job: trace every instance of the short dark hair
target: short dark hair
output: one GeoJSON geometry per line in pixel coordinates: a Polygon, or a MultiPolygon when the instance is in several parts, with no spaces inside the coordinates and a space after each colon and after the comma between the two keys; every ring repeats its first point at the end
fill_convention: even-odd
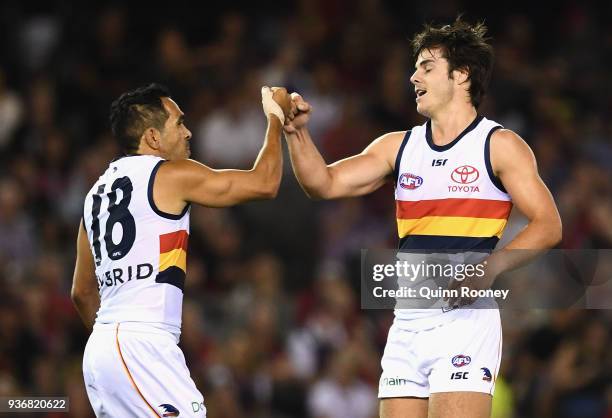
{"type": "Polygon", "coordinates": [[[423,49],[441,48],[443,57],[449,62],[449,78],[454,70],[463,69],[467,70],[470,83],[469,93],[473,107],[478,108],[485,94],[492,72],[494,57],[493,48],[488,42],[490,38],[485,37],[487,29],[483,22],[472,25],[466,22],[459,16],[453,24],[437,27],[427,24],[422,31],[415,36],[411,42],[415,61],[423,49]]]}
{"type": "Polygon", "coordinates": [[[163,131],[164,125],[169,116],[163,105],[161,97],[170,97],[170,91],[164,86],[156,83],[152,83],[124,93],[111,104],[110,115],[111,130],[113,134],[118,141],[124,153],[128,154],[132,154],[136,152],[139,146],[141,136],[146,129],[150,127],[163,131]]]}

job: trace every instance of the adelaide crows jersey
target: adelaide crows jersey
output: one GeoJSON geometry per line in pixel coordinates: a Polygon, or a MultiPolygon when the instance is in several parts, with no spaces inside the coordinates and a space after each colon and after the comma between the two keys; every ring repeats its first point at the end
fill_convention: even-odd
{"type": "MultiPolygon", "coordinates": [[[[395,192],[397,225],[400,250],[405,252],[466,251],[489,251],[493,249],[503,234],[512,206],[511,198],[493,172],[490,159],[490,139],[493,132],[502,126],[479,115],[456,139],[443,147],[433,143],[430,121],[407,132],[397,155],[395,169],[395,192]]],[[[396,309],[397,319],[412,319],[440,314],[440,309],[396,309]]]]}
{"type": "Polygon", "coordinates": [[[83,221],[95,263],[95,268],[101,303],[96,319],[96,323],[133,322],[153,323],[176,334],[180,333],[183,292],[189,231],[189,206],[179,215],[164,213],[156,207],[153,198],[153,185],[157,171],[164,160],[156,156],[144,155],[122,157],[113,161],[87,194],[84,205],[83,221]]]}

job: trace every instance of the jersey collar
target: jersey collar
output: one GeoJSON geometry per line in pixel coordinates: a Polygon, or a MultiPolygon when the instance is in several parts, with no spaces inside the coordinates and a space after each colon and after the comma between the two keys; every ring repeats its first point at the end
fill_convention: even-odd
{"type": "Polygon", "coordinates": [[[463,137],[475,128],[480,122],[484,117],[478,114],[475,119],[451,142],[445,145],[441,146],[434,143],[432,138],[431,119],[427,120],[426,125],[426,140],[431,149],[435,151],[444,151],[448,150],[454,146],[463,137]]]}

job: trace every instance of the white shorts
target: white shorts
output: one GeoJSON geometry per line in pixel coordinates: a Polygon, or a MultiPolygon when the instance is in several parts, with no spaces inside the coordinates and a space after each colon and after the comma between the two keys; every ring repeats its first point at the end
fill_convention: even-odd
{"type": "Polygon", "coordinates": [[[431,393],[442,392],[481,392],[493,395],[495,383],[501,359],[502,337],[499,311],[494,309],[464,309],[455,319],[434,328],[416,331],[402,329],[396,320],[389,330],[388,339],[381,362],[383,371],[379,383],[379,398],[408,397],[429,397],[431,393]]]}
{"type": "Polygon", "coordinates": [[[177,344],[177,337],[167,331],[138,323],[122,323],[118,324],[96,324],[86,346],[83,359],[83,371],[87,393],[96,417],[207,417],[202,395],[197,389],[186,366],[184,356],[177,344]]]}

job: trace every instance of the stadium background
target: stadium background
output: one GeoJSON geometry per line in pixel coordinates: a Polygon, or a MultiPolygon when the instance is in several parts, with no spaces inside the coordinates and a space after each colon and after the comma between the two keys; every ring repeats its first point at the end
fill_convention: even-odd
{"type": "MultiPolygon", "coordinates": [[[[82,381],[81,358],[87,335],[69,299],[77,228],[86,191],[118,151],[107,129],[109,103],[125,90],[150,81],[165,82],[185,112],[196,158],[218,168],[250,166],[261,144],[265,125],[259,94],[259,85],[281,85],[302,93],[315,107],[310,130],[328,162],[358,152],[372,139],[385,132],[406,129],[423,121],[416,112],[409,77],[413,69],[407,39],[427,21],[449,22],[462,10],[468,19],[486,18],[496,50],[496,65],[490,90],[481,112],[521,134],[534,149],[541,174],[554,195],[564,222],[563,248],[610,248],[612,241],[612,121],[612,85],[609,71],[612,64],[612,3],[558,1],[554,10],[522,2],[492,6],[490,2],[334,0],[307,0],[258,6],[229,2],[197,7],[183,2],[91,5],[85,2],[49,1],[43,9],[10,0],[0,3],[0,395],[70,395],[72,417],[91,417],[82,381]]],[[[359,249],[395,246],[394,206],[391,186],[362,199],[310,203],[300,190],[285,159],[285,173],[278,199],[229,209],[193,208],[182,344],[192,376],[204,394],[210,417],[373,418],[380,358],[392,312],[359,310],[359,249]]],[[[495,405],[495,418],[612,418],[610,311],[537,311],[504,311],[504,357],[495,405]]]]}

